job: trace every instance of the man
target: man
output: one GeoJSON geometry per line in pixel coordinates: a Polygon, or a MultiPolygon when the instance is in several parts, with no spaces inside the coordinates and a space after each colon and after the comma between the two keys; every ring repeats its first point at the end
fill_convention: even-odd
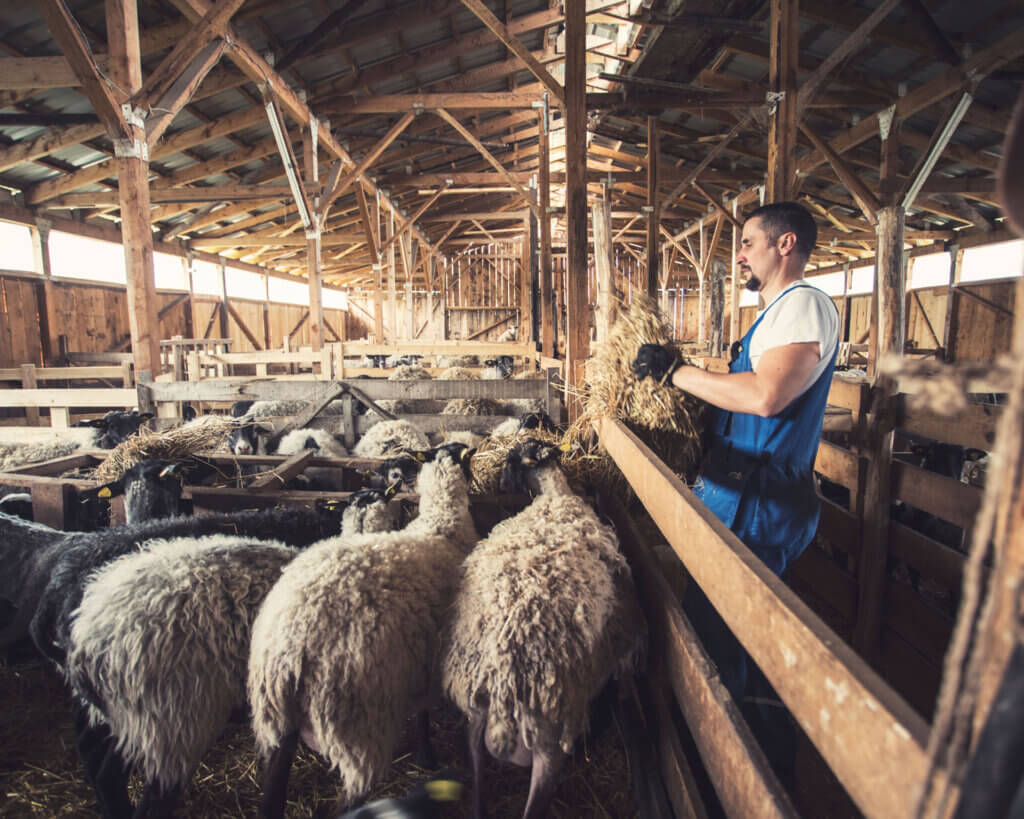
{"type": "MultiPolygon", "coordinates": [[[[713,373],[678,362],[671,351],[658,345],[642,345],[633,367],[638,377],[670,378],[673,385],[718,407],[712,438],[694,493],[777,575],[812,541],[820,512],[812,474],[839,338],[839,313],[827,294],[803,281],[804,269],[817,239],[817,227],[810,213],[796,202],[783,202],[757,208],[744,223],[737,261],[749,289],[759,293],[763,309],[735,349],[729,373],[713,373]]],[[[733,698],[741,703],[747,681],[746,654],[696,585],[690,584],[684,605],[733,698]]]]}

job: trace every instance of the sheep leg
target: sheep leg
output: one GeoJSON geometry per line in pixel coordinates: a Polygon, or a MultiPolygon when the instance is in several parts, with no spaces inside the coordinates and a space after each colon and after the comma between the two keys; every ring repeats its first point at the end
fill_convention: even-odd
{"type": "Polygon", "coordinates": [[[432,770],[437,767],[436,757],[433,750],[430,737],[430,728],[429,713],[428,709],[424,709],[416,716],[416,749],[414,757],[415,764],[424,769],[432,770]]]}
{"type": "Polygon", "coordinates": [[[158,783],[150,781],[144,785],[142,797],[135,811],[133,819],[143,819],[150,816],[154,819],[170,819],[173,815],[175,807],[181,796],[182,790],[181,786],[174,786],[165,790],[158,783]]]}
{"type": "Polygon", "coordinates": [[[278,819],[284,816],[289,773],[298,747],[299,733],[295,732],[283,737],[279,745],[271,753],[264,770],[263,785],[262,814],[268,819],[278,819]]]}
{"type": "Polygon", "coordinates": [[[88,782],[94,787],[101,815],[110,819],[131,816],[133,811],[127,788],[128,774],[107,725],[90,726],[86,709],[77,705],[74,710],[74,722],[76,734],[76,746],[83,764],[88,782]]]}
{"type": "Polygon", "coordinates": [[[541,819],[546,816],[558,784],[558,775],[568,756],[559,750],[551,752],[543,750],[534,750],[532,763],[530,789],[523,815],[523,819],[541,819]]]}
{"type": "Polygon", "coordinates": [[[484,819],[483,800],[482,801],[485,745],[486,714],[479,714],[475,713],[470,717],[468,733],[473,774],[473,819],[484,819]]]}

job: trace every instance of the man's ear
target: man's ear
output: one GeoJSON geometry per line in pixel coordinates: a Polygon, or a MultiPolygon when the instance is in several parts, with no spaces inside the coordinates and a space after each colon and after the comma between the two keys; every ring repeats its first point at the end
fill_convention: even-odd
{"type": "Polygon", "coordinates": [[[797,240],[796,233],[789,231],[782,234],[778,239],[776,243],[777,248],[781,255],[787,256],[794,252],[796,248],[797,240]]]}

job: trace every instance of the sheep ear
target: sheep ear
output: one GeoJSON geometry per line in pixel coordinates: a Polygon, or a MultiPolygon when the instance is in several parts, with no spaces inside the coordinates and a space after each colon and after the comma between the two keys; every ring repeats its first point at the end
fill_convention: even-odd
{"type": "Polygon", "coordinates": [[[173,476],[175,477],[179,477],[181,473],[182,465],[179,461],[168,465],[159,473],[159,478],[164,478],[173,476]]]}
{"type": "Polygon", "coordinates": [[[413,453],[413,457],[416,461],[420,463],[424,463],[428,460],[427,453],[422,451],[418,451],[413,453]]]}
{"type": "Polygon", "coordinates": [[[476,448],[467,448],[462,451],[460,458],[461,462],[469,463],[474,455],[476,454],[476,448]]]}

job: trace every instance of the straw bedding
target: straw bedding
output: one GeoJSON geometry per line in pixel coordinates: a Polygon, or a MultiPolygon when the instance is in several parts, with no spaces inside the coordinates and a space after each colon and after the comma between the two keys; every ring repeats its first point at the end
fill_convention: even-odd
{"type": "MultiPolygon", "coordinates": [[[[68,697],[60,681],[40,660],[0,667],[0,697],[7,706],[0,711],[0,727],[6,739],[0,746],[0,815],[7,817],[91,817],[97,815],[93,791],[87,786],[75,751],[68,697]]],[[[259,815],[259,768],[250,731],[245,724],[232,724],[206,757],[192,781],[177,815],[210,819],[230,819],[259,815]]],[[[554,819],[626,818],[637,816],[631,795],[628,768],[619,735],[611,728],[576,756],[569,765],[550,814],[554,819]]],[[[308,817],[332,805],[337,795],[337,779],[314,754],[301,749],[290,774],[288,817],[308,817]]],[[[529,785],[528,769],[505,767],[488,760],[486,803],[493,819],[520,817],[529,785]]],[[[439,764],[464,770],[467,783],[469,762],[465,755],[465,724],[455,709],[447,706],[432,713],[432,731],[439,764]]],[[[373,791],[369,799],[401,795],[429,775],[411,762],[408,741],[399,747],[386,778],[373,791]]],[[[445,818],[460,819],[471,815],[468,797],[444,812],[445,818]]],[[[140,795],[140,783],[132,779],[131,794],[136,801],[140,795]]]]}
{"type": "Polygon", "coordinates": [[[234,426],[233,419],[219,416],[208,416],[201,419],[201,423],[194,422],[158,433],[142,427],[139,432],[114,448],[102,463],[97,466],[92,475],[94,479],[106,482],[115,480],[136,464],[148,458],[160,458],[174,461],[205,451],[213,451],[219,449],[234,426]]]}

